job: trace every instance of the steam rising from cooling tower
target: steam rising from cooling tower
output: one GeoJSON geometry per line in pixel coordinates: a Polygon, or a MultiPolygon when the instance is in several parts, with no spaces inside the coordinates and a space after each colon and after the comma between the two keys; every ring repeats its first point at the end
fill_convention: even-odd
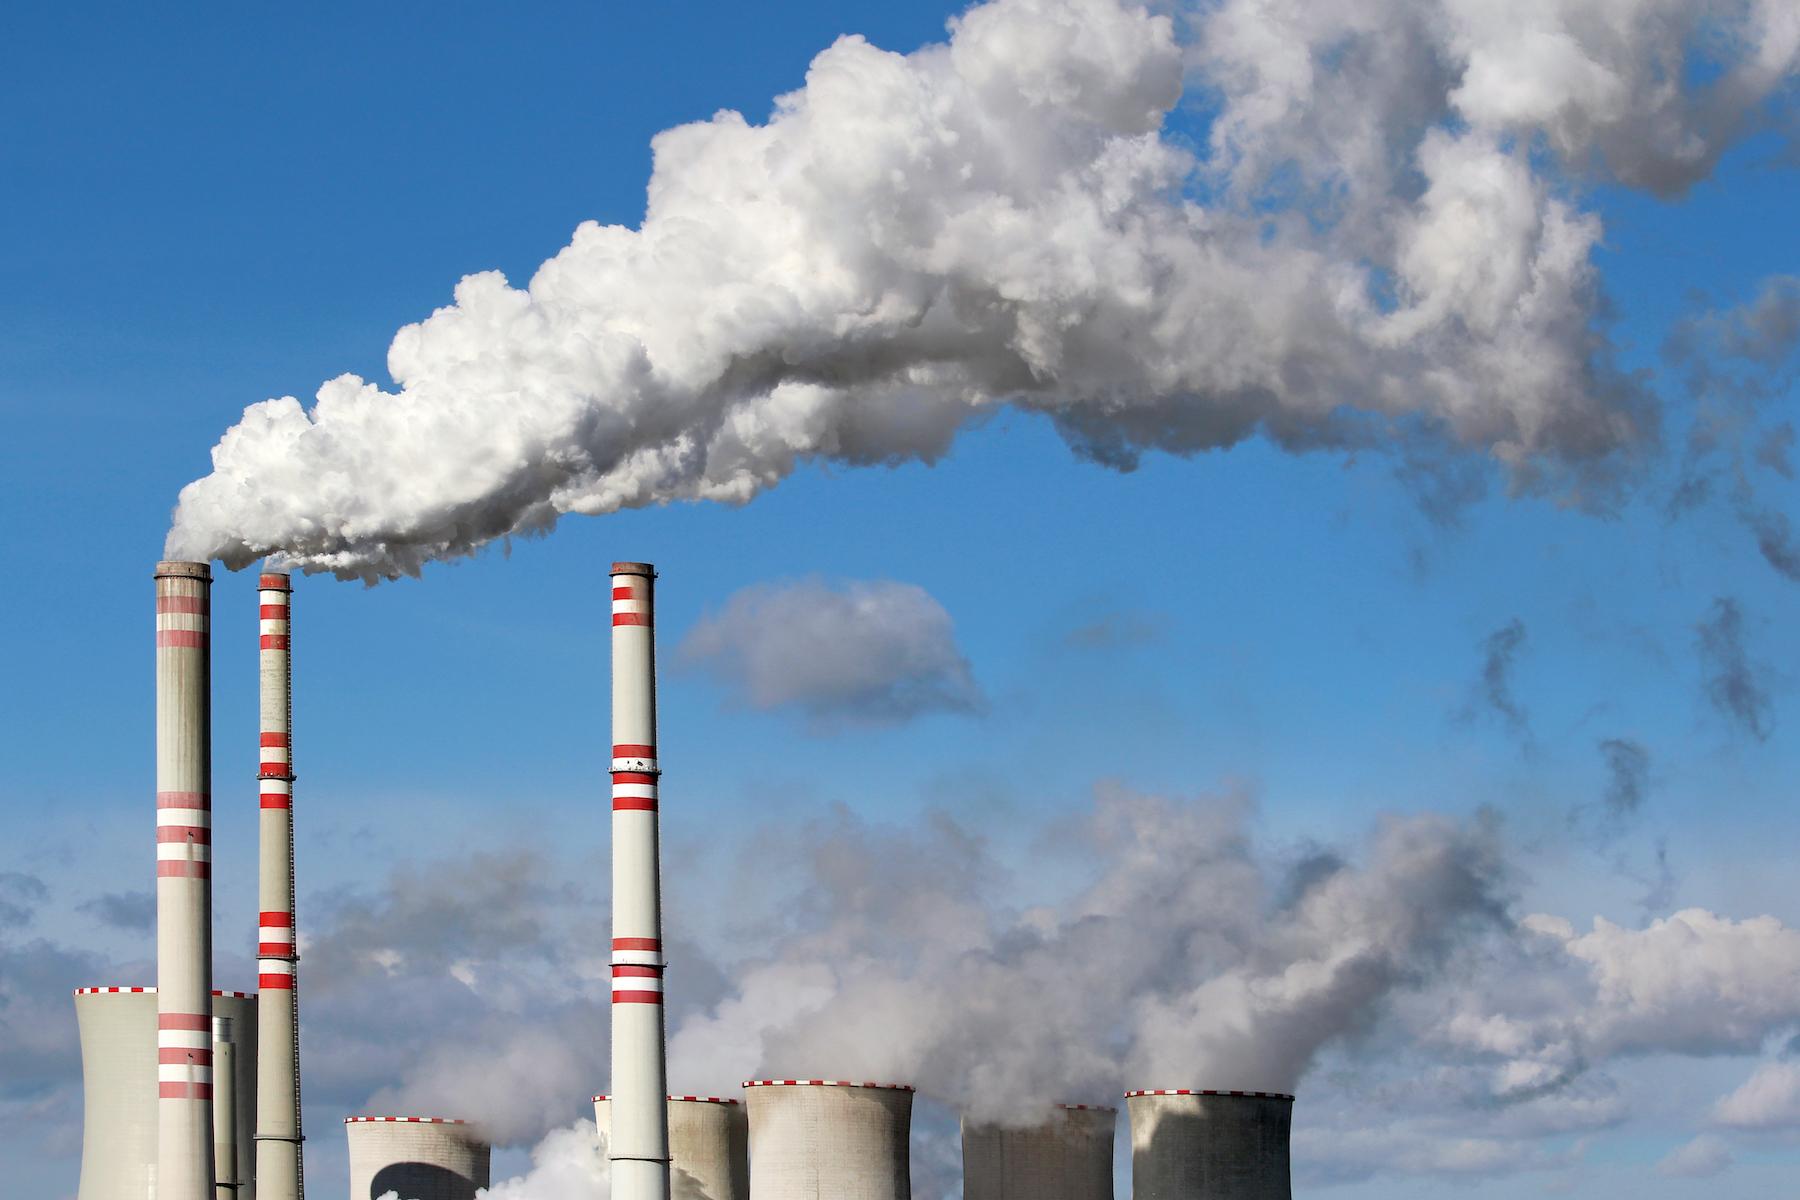
{"type": "Polygon", "coordinates": [[[731,112],[660,134],[641,227],[587,225],[520,290],[493,271],[466,276],[449,306],[395,336],[388,364],[397,392],[346,374],[323,385],[310,412],[291,396],[252,405],[213,451],[214,473],[182,490],[168,555],[240,566],[269,553],[305,569],[373,580],[551,526],[561,517],[687,498],[745,502],[815,458],[851,464],[935,459],[967,423],[1003,404],[1049,415],[1080,454],[1128,468],[1144,448],[1191,454],[1264,433],[1290,449],[1433,438],[1489,452],[1524,486],[1549,478],[1577,486],[1656,434],[1654,404],[1612,366],[1590,252],[1603,230],[1546,171],[1587,171],[1667,195],[1704,176],[1794,68],[1800,31],[1785,0],[1568,3],[1506,14],[1459,3],[1275,6],[1228,0],[1197,17],[1185,48],[1172,21],[1105,0],[994,0],[951,22],[952,40],[901,57],[847,36],[814,59],[806,80],[760,127],[731,112]],[[1198,158],[1160,131],[1183,91],[1184,54],[1192,90],[1217,110],[1198,158]],[[1683,69],[1693,37],[1714,49],[1716,73],[1683,69]]]}

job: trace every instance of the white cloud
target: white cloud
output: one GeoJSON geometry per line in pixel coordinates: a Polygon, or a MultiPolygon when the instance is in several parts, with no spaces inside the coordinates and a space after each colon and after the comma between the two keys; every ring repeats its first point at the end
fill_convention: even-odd
{"type": "Polygon", "coordinates": [[[955,642],[953,620],[938,602],[918,586],[887,581],[849,581],[836,586],[810,579],[789,584],[753,586],[734,593],[720,613],[702,618],[683,639],[678,655],[732,687],[735,702],[759,711],[792,707],[804,714],[814,731],[826,731],[842,723],[898,723],[932,712],[978,713],[986,702],[955,642]]]}
{"type": "Polygon", "coordinates": [[[1658,1161],[1655,1168],[1658,1174],[1671,1177],[1706,1178],[1719,1174],[1732,1164],[1733,1158],[1725,1142],[1717,1134],[1703,1134],[1675,1149],[1658,1161]]]}
{"type": "Polygon", "coordinates": [[[1761,1065],[1747,1081],[1715,1104],[1712,1114],[1714,1120],[1721,1125],[1755,1129],[1786,1128],[1800,1127],[1800,1062],[1775,1062],[1761,1065]]]}

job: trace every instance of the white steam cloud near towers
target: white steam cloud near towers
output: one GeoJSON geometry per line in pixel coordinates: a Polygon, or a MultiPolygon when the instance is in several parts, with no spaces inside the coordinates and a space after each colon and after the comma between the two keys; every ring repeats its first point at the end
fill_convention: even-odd
{"type": "Polygon", "coordinates": [[[1077,452],[1124,467],[1146,448],[1193,454],[1262,433],[1288,447],[1445,444],[1485,450],[1522,486],[1593,500],[1658,430],[1656,403],[1612,365],[1592,253],[1604,229],[1566,195],[1573,179],[1679,195],[1757,124],[1800,55],[1800,14],[1788,0],[1564,0],[1525,7],[1450,0],[1335,5],[1224,0],[1177,21],[1107,0],[993,0],[952,21],[950,42],[901,56],[847,36],[825,51],[761,126],[731,111],[660,134],[641,227],[587,225],[521,289],[491,271],[464,277],[451,305],[396,334],[388,357],[397,392],[346,374],[323,385],[310,411],[292,396],[252,405],[214,450],[214,472],[182,490],[167,556],[241,567],[269,553],[296,567],[374,581],[553,526],[559,518],[679,499],[749,500],[813,458],[852,464],[934,459],[967,423],[1003,404],[1049,415],[1077,452]],[[1183,93],[1215,111],[1205,143],[1193,147],[1162,132],[1183,93]],[[1684,71],[1684,54],[1701,37],[1723,59],[1705,80],[1684,71]]]}

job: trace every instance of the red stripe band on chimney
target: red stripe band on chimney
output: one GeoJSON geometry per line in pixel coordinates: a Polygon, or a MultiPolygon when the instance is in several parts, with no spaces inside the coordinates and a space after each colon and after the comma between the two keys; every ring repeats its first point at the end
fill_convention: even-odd
{"type": "Polygon", "coordinates": [[[209,615],[209,599],[201,596],[161,595],[156,598],[156,612],[160,614],[169,613],[184,613],[209,615]]]}
{"type": "Polygon", "coordinates": [[[198,1100],[212,1100],[212,1085],[208,1083],[190,1083],[159,1081],[159,1099],[198,1100]]]}
{"type": "Polygon", "coordinates": [[[156,873],[158,878],[181,878],[210,879],[210,863],[202,861],[158,860],[156,873]]]}
{"type": "Polygon", "coordinates": [[[156,644],[158,648],[173,648],[202,649],[208,647],[208,634],[204,632],[181,630],[159,630],[156,634],[156,644]]]}
{"type": "Polygon", "coordinates": [[[612,938],[612,949],[617,950],[643,950],[660,952],[662,945],[659,939],[634,937],[612,938]]]}
{"type": "Polygon", "coordinates": [[[158,1051],[158,1063],[180,1065],[190,1063],[196,1066],[210,1066],[212,1062],[212,1053],[211,1049],[172,1047],[161,1047],[158,1051]]]}
{"type": "Polygon", "coordinates": [[[167,825],[159,824],[156,828],[156,842],[161,843],[186,843],[191,839],[195,844],[210,845],[210,829],[205,827],[180,825],[167,825]]]}
{"type": "Polygon", "coordinates": [[[179,808],[210,810],[210,795],[206,793],[190,792],[157,792],[157,805],[158,809],[179,808]]]}

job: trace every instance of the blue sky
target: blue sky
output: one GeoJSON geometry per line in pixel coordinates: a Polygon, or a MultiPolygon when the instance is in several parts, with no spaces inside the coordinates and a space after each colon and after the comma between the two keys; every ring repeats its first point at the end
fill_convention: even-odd
{"type": "MultiPolygon", "coordinates": [[[[1791,148],[1767,131],[1740,138],[1686,194],[1662,199],[1609,178],[1544,168],[1556,192],[1604,222],[1597,266],[1619,364],[1662,404],[1662,429],[1615,502],[1593,511],[1508,487],[1482,451],[1420,453],[1482,482],[1479,495],[1435,514],[1391,451],[1287,453],[1261,438],[1188,457],[1151,452],[1129,473],[1079,459],[1044,415],[1001,407],[970,426],[938,462],[861,467],[815,460],[745,506],[683,501],[587,518],[374,588],[314,575],[295,584],[295,693],[300,922],[354,950],[437,938],[434,965],[370,982],[347,966],[307,1039],[309,1166],[316,1189],[341,1185],[340,1118],[373,1103],[456,1098],[454,1075],[412,1076],[404,1057],[357,1069],[348,1030],[373,1006],[446,1022],[421,1056],[494,1041],[509,1022],[557,1031],[602,1063],[604,1033],[571,946],[605,931],[608,562],[628,558],[658,565],[668,908],[696,963],[689,1014],[704,1019],[837,903],[816,875],[834,843],[896,846],[949,871],[934,812],[980,842],[987,873],[966,899],[1002,926],[1075,901],[1098,875],[1089,825],[1097,794],[1159,796],[1184,814],[1231,795],[1274,895],[1286,870],[1326,849],[1368,872],[1379,823],[1436,813],[1465,831],[1492,819],[1506,923],[1537,914],[1640,932],[1682,910],[1800,925],[1793,859],[1794,584],[1769,563],[1742,512],[1789,512],[1794,484],[1750,453],[1791,415],[1791,353],[1753,371],[1754,386],[1695,398],[1664,348],[1675,327],[1756,302],[1768,280],[1800,273],[1791,148]],[[747,589],[808,581],[912,584],[943,610],[981,702],[883,722],[748,705],[681,641],[747,589]],[[518,933],[460,952],[457,932],[401,921],[409,897],[489,869],[508,854],[522,867],[518,933]],[[1608,741],[1640,753],[1633,803],[1607,823],[1608,741]],[[457,978],[490,963],[512,983],[491,991],[457,978]],[[1755,494],[1746,506],[1730,493],[1734,452],[1755,494]],[[1706,499],[1675,504],[1681,482],[1712,477],[1706,499]],[[1695,428],[1722,430],[1705,456],[1691,455],[1695,428]]],[[[0,475],[14,548],[0,725],[5,753],[0,1019],[8,1023],[1,1145],[20,1195],[73,1196],[80,1154],[79,1064],[69,986],[153,982],[153,936],[125,910],[151,883],[151,575],[180,488],[209,471],[208,451],[248,405],[352,372],[385,385],[393,332],[445,305],[464,274],[497,269],[519,285],[586,220],[637,226],[656,132],[731,108],[758,123],[841,33],[904,53],[942,39],[951,4],[734,4],[621,12],[589,6],[343,6],[282,15],[209,5],[174,15],[110,6],[40,8],[1,17],[0,388],[10,426],[0,475]]],[[[1792,1176],[1800,1103],[1748,1115],[1721,1103],[1760,1070],[1779,1080],[1800,1009],[1759,1011],[1737,1042],[1622,1034],[1583,1065],[1587,1118],[1515,1097],[1424,1128],[1410,1087],[1451,1067],[1502,1071],[1501,1060],[1410,1045],[1408,1013],[1468,966],[1449,953],[1310,1056],[1297,1086],[1296,1190],[1316,1196],[1424,1195],[1459,1180],[1484,1195],[1676,1196],[1700,1185],[1759,1191],[1792,1176]],[[1390,1125],[1422,1148],[1373,1166],[1365,1147],[1390,1125]],[[1492,1149],[1468,1161],[1430,1148],[1470,1140],[1492,1149]]],[[[222,571],[214,593],[218,985],[247,987],[254,910],[254,579],[222,571]]],[[[496,1170],[519,1174],[537,1133],[582,1115],[578,1089],[563,1116],[532,1115],[496,1170]]],[[[938,1186],[948,1117],[923,1122],[921,1186],[938,1186]]],[[[1191,87],[1169,135],[1203,147],[1210,113],[1191,87]]]]}

